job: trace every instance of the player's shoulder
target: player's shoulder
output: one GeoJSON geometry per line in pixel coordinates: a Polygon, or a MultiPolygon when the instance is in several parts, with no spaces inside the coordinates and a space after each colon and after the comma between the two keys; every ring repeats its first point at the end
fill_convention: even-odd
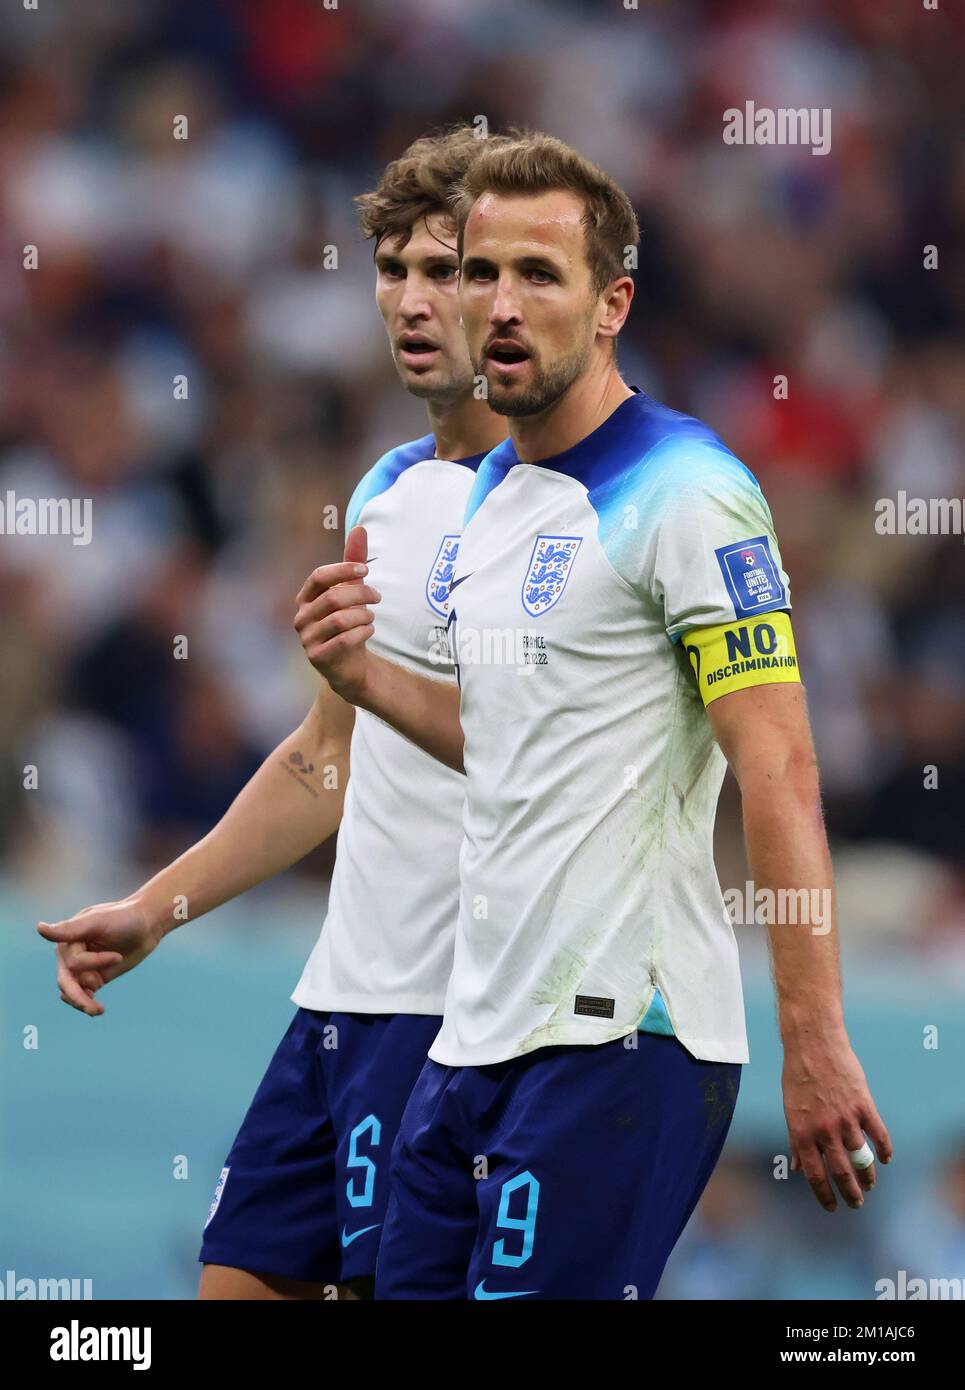
{"type": "Polygon", "coordinates": [[[734,492],[761,492],[754,476],[706,422],[667,406],[640,392],[625,403],[610,447],[603,451],[584,479],[592,503],[599,512],[636,494],[645,497],[651,509],[687,498],[697,500],[701,495],[715,497],[734,492]]]}
{"type": "Polygon", "coordinates": [[[433,459],[435,450],[434,436],[430,434],[418,439],[399,444],[385,452],[363,476],[354,490],[346,512],[346,531],[356,525],[366,504],[391,489],[402,475],[416,464],[433,459]]]}

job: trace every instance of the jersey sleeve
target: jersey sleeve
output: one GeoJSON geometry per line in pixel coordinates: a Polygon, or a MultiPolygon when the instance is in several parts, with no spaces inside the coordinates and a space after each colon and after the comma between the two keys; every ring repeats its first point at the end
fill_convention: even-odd
{"type": "Polygon", "coordinates": [[[650,578],[651,596],[661,605],[668,637],[676,643],[688,630],[790,609],[789,580],[783,568],[769,508],[757,483],[736,465],[723,477],[716,471],[703,479],[691,480],[669,499],[658,527],[650,578]]]}
{"type": "Polygon", "coordinates": [[[368,502],[392,487],[406,467],[424,458],[432,457],[434,442],[431,436],[388,450],[363,476],[354,490],[345,512],[345,536],[359,523],[362,511],[368,502]]]}
{"type": "Polygon", "coordinates": [[[660,610],[669,640],[678,643],[691,628],[708,627],[791,609],[790,583],[783,567],[768,503],[752,474],[726,450],[706,448],[666,462],[655,481],[655,497],[649,500],[649,545],[641,578],[660,610]]]}
{"type": "Polygon", "coordinates": [[[355,488],[345,510],[344,519],[344,537],[346,538],[352,529],[359,524],[359,519],[363,506],[377,491],[376,483],[382,461],[377,464],[364,475],[355,488]]]}
{"type": "Polygon", "coordinates": [[[623,477],[618,494],[610,494],[600,507],[601,539],[610,563],[625,582],[659,607],[668,637],[677,643],[690,628],[711,626],[791,607],[788,576],[784,571],[769,507],[753,475],[726,449],[705,444],[680,447],[670,441],[623,477]]]}
{"type": "Polygon", "coordinates": [[[658,609],[668,638],[686,649],[704,702],[746,685],[800,680],[789,617],[790,593],[769,508],[757,481],[737,459],[722,447],[689,445],[686,449],[669,448],[643,464],[616,507],[611,507],[611,526],[605,542],[608,557],[623,579],[658,609]]]}

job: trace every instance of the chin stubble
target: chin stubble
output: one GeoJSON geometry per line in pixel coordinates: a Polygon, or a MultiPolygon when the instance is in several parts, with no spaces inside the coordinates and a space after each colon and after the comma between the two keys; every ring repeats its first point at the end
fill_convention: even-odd
{"type": "Polygon", "coordinates": [[[542,413],[555,403],[584,371],[589,357],[589,346],[582,346],[574,353],[546,370],[535,364],[534,381],[526,391],[517,395],[500,398],[499,392],[503,388],[490,386],[489,397],[490,408],[497,414],[510,418],[523,418],[542,413]]]}

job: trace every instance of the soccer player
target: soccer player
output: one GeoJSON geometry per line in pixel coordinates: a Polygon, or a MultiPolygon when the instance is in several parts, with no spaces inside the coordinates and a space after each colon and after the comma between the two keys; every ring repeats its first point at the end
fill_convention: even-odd
{"type": "MultiPolygon", "coordinates": [[[[295,622],[309,658],[347,700],[380,716],[467,778],[460,917],[442,1027],[407,1108],[393,1158],[393,1187],[379,1259],[377,1297],[647,1299],[715,1164],[730,1123],[747,1048],[737,950],[712,861],[712,831],[725,762],[740,783],[748,860],[759,890],[826,890],[807,899],[830,900],[832,880],[812,744],[791,632],[789,593],[767,504],[755,479],[704,424],[652,401],[620,379],[614,349],[634,292],[624,264],[639,234],[630,202],[608,175],[558,140],[534,135],[482,154],[467,173],[454,203],[460,226],[462,316],[474,364],[487,378],[490,406],[510,419],[510,437],[483,460],[468,506],[447,617],[461,689],[430,682],[371,651],[372,616],[335,565],[316,572],[303,589],[295,622]]],[[[794,1170],[803,1169],[822,1206],[860,1205],[875,1179],[866,1130],[886,1162],[892,1147],[844,1028],[835,926],[830,912],[805,925],[769,924],[784,1059],[783,1094],[794,1170]]]]}
{"type": "MultiPolygon", "coordinates": [[[[387,1193],[389,1155],[406,1100],[439,1027],[458,910],[458,855],[465,781],[368,713],[354,711],[322,683],[305,723],[273,752],[210,834],[125,900],[91,908],[39,931],[58,946],[61,998],[91,1016],[104,1012],[95,996],[102,985],[140,963],[176,925],[175,899],[186,898],[191,921],[292,864],[340,827],[328,915],[294,995],[298,1009],[265,1074],[222,1170],[203,1239],[202,1298],[326,1297],[337,1279],[357,1297],[370,1296],[387,1193]]],[[[348,506],[347,525],[363,521],[377,549],[376,576],[386,591],[380,649],[442,684],[454,684],[445,635],[446,599],[467,500],[481,457],[505,436],[505,425],[478,397],[458,311],[458,253],[446,196],[482,146],[468,126],[443,135],[419,140],[387,169],[377,189],[359,199],[363,233],[375,241],[376,296],[403,386],[426,402],[431,433],[391,450],[363,477],[348,506]]],[[[350,544],[341,571],[355,573],[350,544]]],[[[378,591],[365,586],[359,597],[374,600],[378,591]]]]}

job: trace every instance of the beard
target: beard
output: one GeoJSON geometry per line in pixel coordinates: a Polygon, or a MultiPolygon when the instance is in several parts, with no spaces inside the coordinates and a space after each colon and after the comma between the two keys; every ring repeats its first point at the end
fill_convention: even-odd
{"type": "Polygon", "coordinates": [[[528,386],[521,390],[511,387],[501,387],[488,379],[488,406],[496,413],[505,417],[520,418],[541,414],[557,402],[586,368],[590,353],[590,343],[584,339],[565,356],[545,369],[535,355],[531,356],[532,378],[528,386]]]}

